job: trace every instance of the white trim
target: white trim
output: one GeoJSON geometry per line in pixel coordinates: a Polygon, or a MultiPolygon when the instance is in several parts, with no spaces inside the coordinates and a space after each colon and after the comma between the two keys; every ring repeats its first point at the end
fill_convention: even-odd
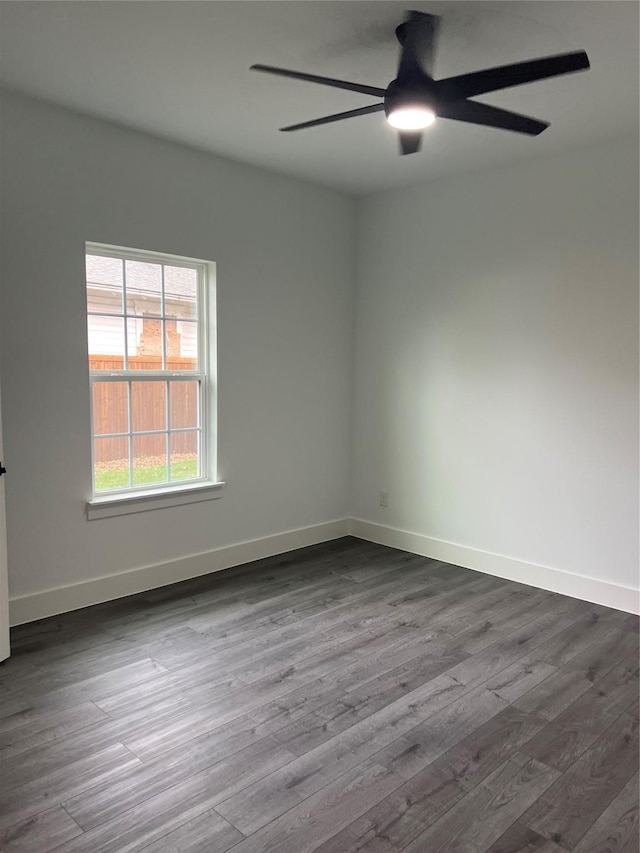
{"type": "Polygon", "coordinates": [[[11,599],[9,603],[11,624],[16,625],[74,610],[156,588],[311,545],[335,539],[348,535],[349,519],[341,519],[236,544],[175,560],[37,593],[11,599]]]}
{"type": "MultiPolygon", "coordinates": [[[[197,433],[199,476],[188,481],[189,485],[216,490],[217,428],[216,394],[210,393],[212,384],[216,382],[216,350],[217,334],[215,306],[216,263],[158,252],[118,247],[87,241],[85,245],[85,255],[118,258],[122,261],[122,313],[110,313],[106,315],[88,310],[87,316],[108,316],[122,319],[124,335],[124,359],[127,369],[115,371],[90,371],[91,396],[93,400],[93,383],[108,381],[126,382],[128,397],[128,429],[126,433],[95,435],[93,424],[93,401],[90,408],[92,475],[92,498],[87,504],[87,515],[89,519],[125,514],[124,504],[112,504],[120,508],[115,512],[107,512],[103,505],[98,513],[93,510],[94,505],[111,503],[118,494],[126,500],[137,500],[134,512],[194,502],[197,498],[187,499],[181,495],[184,490],[181,483],[176,486],[169,480],[150,489],[142,487],[143,496],[154,496],[152,504],[145,504],[138,495],[141,490],[133,485],[133,439],[138,435],[164,434],[167,458],[167,477],[171,477],[170,454],[170,442],[172,433],[188,430],[172,430],[170,420],[170,381],[196,381],[198,385],[198,422],[193,431],[197,433]],[[139,317],[128,312],[126,260],[149,262],[159,264],[161,269],[160,310],[158,319],[162,325],[162,371],[141,371],[128,369],[129,319],[139,317]],[[197,303],[197,318],[184,320],[196,324],[198,347],[198,371],[179,371],[167,369],[165,322],[170,319],[166,314],[165,295],[165,269],[167,265],[194,270],[197,277],[196,299],[197,303]],[[107,493],[96,491],[95,439],[127,437],[129,454],[129,486],[107,493]],[[166,424],[164,430],[133,432],[132,413],[132,394],[133,382],[161,381],[166,383],[166,424]],[[160,489],[167,494],[180,493],[179,499],[160,502],[155,499],[155,491],[160,489]]],[[[205,500],[220,496],[212,494],[199,499],[205,500]]]]}
{"type": "Polygon", "coordinates": [[[177,485],[170,489],[154,489],[137,492],[116,493],[95,497],[86,503],[86,514],[89,521],[183,505],[221,498],[224,482],[213,483],[209,481],[194,484],[190,481],[183,486],[177,485]]]}
{"type": "MultiPolygon", "coordinates": [[[[4,478],[0,478],[0,663],[10,656],[10,631],[8,579],[8,568],[6,542],[7,544],[7,533],[5,511],[5,493],[4,478]]],[[[0,465],[3,458],[2,422],[2,413],[0,408],[0,465]]]]}
{"type": "Polygon", "coordinates": [[[636,614],[640,612],[640,592],[632,588],[556,569],[357,519],[342,519],[244,542],[175,560],[71,585],[11,599],[9,603],[11,625],[17,625],[156,588],[348,535],[429,557],[484,573],[636,614]]]}
{"type": "Polygon", "coordinates": [[[209,260],[156,251],[90,241],[86,241],[85,246],[89,254],[105,257],[118,257],[124,260],[150,261],[181,267],[190,268],[196,265],[207,265],[213,263],[209,260]]]}
{"type": "Polygon", "coordinates": [[[349,534],[362,539],[392,547],[502,578],[635,614],[640,614],[640,591],[634,588],[553,568],[410,532],[358,519],[350,519],[349,534]]]}

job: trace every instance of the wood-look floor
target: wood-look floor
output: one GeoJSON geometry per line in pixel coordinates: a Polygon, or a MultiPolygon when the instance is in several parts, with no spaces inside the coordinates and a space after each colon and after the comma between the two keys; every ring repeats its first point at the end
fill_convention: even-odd
{"type": "Polygon", "coordinates": [[[345,539],[14,629],[13,656],[0,670],[0,850],[85,853],[266,853],[398,853],[638,853],[638,619],[623,613],[350,538],[345,539]]]}

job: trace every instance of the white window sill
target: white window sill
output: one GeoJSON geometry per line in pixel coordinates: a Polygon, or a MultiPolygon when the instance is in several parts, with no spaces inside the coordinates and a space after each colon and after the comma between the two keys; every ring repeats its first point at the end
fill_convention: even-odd
{"type": "Polygon", "coordinates": [[[190,484],[173,488],[169,491],[165,489],[153,489],[127,494],[98,496],[87,502],[86,507],[86,512],[88,521],[105,518],[183,505],[221,498],[223,482],[204,482],[206,483],[190,484]]]}

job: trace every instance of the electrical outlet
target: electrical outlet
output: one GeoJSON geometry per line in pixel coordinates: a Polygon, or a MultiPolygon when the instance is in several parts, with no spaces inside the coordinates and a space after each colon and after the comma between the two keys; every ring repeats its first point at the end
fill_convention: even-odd
{"type": "Polygon", "coordinates": [[[388,507],[389,503],[389,495],[387,491],[380,491],[379,498],[379,503],[381,507],[388,507]]]}

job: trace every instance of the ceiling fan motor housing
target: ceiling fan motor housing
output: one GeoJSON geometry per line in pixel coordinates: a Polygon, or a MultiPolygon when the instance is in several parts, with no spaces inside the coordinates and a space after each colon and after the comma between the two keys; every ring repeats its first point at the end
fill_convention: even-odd
{"type": "Polygon", "coordinates": [[[401,83],[396,79],[389,84],[384,97],[384,109],[387,119],[392,112],[402,109],[428,109],[437,115],[437,107],[431,80],[427,76],[409,83],[405,82],[401,83]]]}
{"type": "Polygon", "coordinates": [[[407,22],[405,21],[395,28],[395,35],[397,40],[401,46],[404,46],[406,40],[407,22]]]}

